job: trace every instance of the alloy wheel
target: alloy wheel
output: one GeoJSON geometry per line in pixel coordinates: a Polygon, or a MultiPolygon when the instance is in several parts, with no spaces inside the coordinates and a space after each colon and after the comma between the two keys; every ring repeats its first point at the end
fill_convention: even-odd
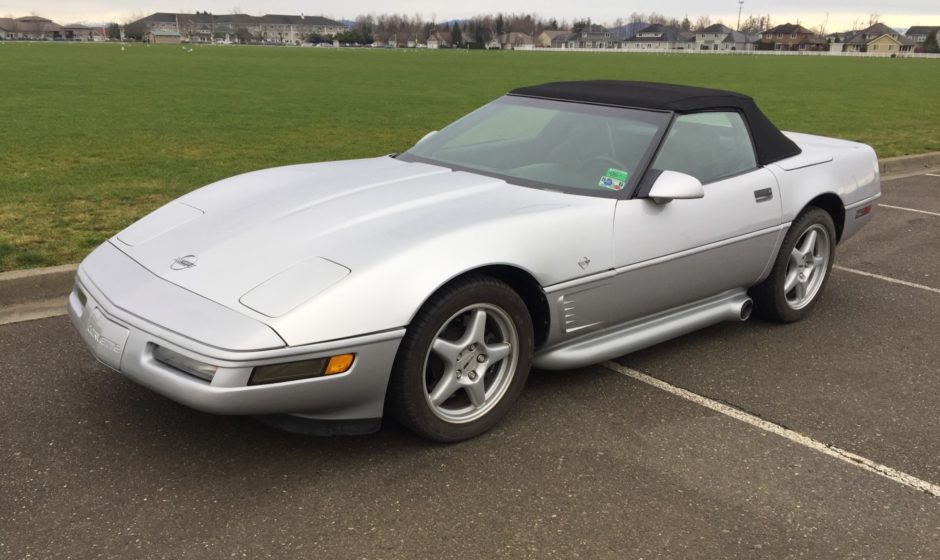
{"type": "Polygon", "coordinates": [[[424,379],[425,397],[433,414],[444,421],[452,423],[467,423],[480,418],[497,404],[509,388],[517,367],[519,342],[517,328],[506,311],[495,305],[482,303],[465,307],[445,321],[432,340],[424,365],[424,379]]]}

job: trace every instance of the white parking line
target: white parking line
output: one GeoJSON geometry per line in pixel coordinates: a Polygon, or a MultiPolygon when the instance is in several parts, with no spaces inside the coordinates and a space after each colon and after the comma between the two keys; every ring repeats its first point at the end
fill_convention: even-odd
{"type": "Polygon", "coordinates": [[[936,497],[940,497],[940,486],[923,480],[840,448],[826,444],[795,431],[758,417],[732,406],[705,397],[613,362],[604,362],[603,367],[697,404],[814,450],[893,481],[936,497]]]}
{"type": "Polygon", "coordinates": [[[940,174],[926,173],[925,175],[927,176],[934,177],[940,177],[940,174]]]}
{"type": "Polygon", "coordinates": [[[902,210],[912,212],[920,213],[940,217],[940,213],[933,212],[915,209],[904,207],[890,205],[879,203],[879,207],[902,210]]]}
{"type": "Polygon", "coordinates": [[[916,288],[935,293],[940,293],[940,289],[893,278],[881,275],[844,267],[837,265],[833,265],[833,268],[839,270],[877,279],[909,287],[916,288]]]}

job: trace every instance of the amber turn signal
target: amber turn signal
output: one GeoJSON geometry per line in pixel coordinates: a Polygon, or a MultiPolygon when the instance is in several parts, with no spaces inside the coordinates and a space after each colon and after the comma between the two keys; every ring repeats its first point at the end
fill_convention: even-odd
{"type": "Polygon", "coordinates": [[[330,375],[343,373],[349,370],[354,360],[354,354],[342,354],[330,358],[324,373],[324,375],[330,375]]]}

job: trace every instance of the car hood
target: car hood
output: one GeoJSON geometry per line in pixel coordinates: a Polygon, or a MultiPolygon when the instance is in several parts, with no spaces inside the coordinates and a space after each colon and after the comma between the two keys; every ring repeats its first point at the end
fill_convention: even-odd
{"type": "MultiPolygon", "coordinates": [[[[567,209],[565,216],[591,224],[603,215],[609,221],[596,223],[598,233],[608,232],[614,201],[509,185],[498,179],[421,163],[410,163],[387,157],[292,166],[254,172],[226,179],[188,194],[164,206],[112,238],[112,243],[151,272],[192,292],[250,315],[252,310],[264,317],[279,317],[348,276],[362,275],[382,263],[438,241],[419,261],[426,263],[451,257],[439,242],[446,238],[459,251],[479,257],[480,248],[473,248],[475,231],[493,224],[526,224],[526,235],[557,229],[558,223],[549,217],[567,209]],[[570,212],[571,207],[582,207],[586,212],[570,212]]],[[[565,279],[579,271],[554,271],[541,255],[531,255],[536,272],[548,283],[565,279]]],[[[602,255],[596,264],[603,266],[606,258],[602,255]]],[[[545,234],[546,241],[561,233],[545,234]]],[[[493,258],[500,259],[499,250],[493,250],[493,258]]]]}

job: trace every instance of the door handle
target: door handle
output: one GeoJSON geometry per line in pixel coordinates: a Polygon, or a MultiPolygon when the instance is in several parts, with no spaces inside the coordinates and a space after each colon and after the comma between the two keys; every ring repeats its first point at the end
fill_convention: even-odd
{"type": "Polygon", "coordinates": [[[773,192],[771,188],[765,188],[763,189],[759,189],[754,191],[754,196],[757,203],[768,201],[773,199],[773,192]]]}

